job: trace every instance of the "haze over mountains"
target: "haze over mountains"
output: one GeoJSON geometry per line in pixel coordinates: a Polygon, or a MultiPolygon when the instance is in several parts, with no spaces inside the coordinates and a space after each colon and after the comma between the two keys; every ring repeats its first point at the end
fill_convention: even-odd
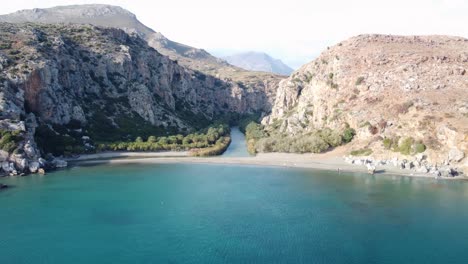
{"type": "Polygon", "coordinates": [[[273,58],[267,54],[262,52],[255,52],[251,51],[249,52],[238,53],[230,56],[223,57],[227,62],[231,64],[247,70],[255,71],[259,71],[270,72],[279,74],[284,75],[290,75],[294,70],[288,66],[278,59],[273,58]]]}

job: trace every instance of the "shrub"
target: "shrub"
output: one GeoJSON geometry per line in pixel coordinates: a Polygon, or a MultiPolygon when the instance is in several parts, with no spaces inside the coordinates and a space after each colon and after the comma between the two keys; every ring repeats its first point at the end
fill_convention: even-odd
{"type": "Polygon", "coordinates": [[[414,139],[410,137],[409,137],[405,139],[398,145],[398,148],[399,152],[405,155],[410,155],[412,152],[412,146],[414,142],[414,139]]]}
{"type": "Polygon", "coordinates": [[[393,140],[389,138],[384,138],[383,141],[384,148],[388,150],[392,148],[393,142],[393,140]]]}
{"type": "MultiPolygon", "coordinates": [[[[38,145],[40,149],[41,149],[46,153],[51,153],[55,155],[61,155],[66,153],[70,154],[73,149],[77,146],[81,144],[81,141],[79,141],[75,138],[67,134],[62,134],[57,132],[57,131],[46,125],[41,125],[36,129],[35,138],[38,145]]],[[[58,127],[57,126],[58,131],[66,128],[58,127]]]]}
{"type": "Polygon", "coordinates": [[[199,133],[190,134],[184,137],[183,135],[173,135],[166,137],[160,137],[158,141],[155,136],[149,136],[147,141],[145,143],[140,136],[133,142],[118,141],[109,143],[103,143],[99,144],[97,150],[102,151],[108,150],[115,151],[159,151],[170,150],[177,151],[194,149],[198,149],[199,152],[204,153],[203,156],[210,155],[218,155],[214,153],[221,153],[222,147],[216,146],[222,143],[221,139],[228,135],[230,129],[225,125],[215,125],[204,130],[199,133]],[[212,138],[212,143],[208,143],[207,136],[208,131],[217,137],[212,138]],[[202,152],[202,149],[209,149],[211,150],[202,152]]]}
{"type": "Polygon", "coordinates": [[[425,151],[426,150],[426,146],[422,143],[417,143],[414,145],[414,149],[415,153],[421,153],[425,151]]]}
{"type": "Polygon", "coordinates": [[[320,153],[325,151],[329,149],[330,147],[329,143],[318,135],[312,135],[310,136],[302,137],[297,140],[293,146],[298,150],[293,152],[306,153],[310,152],[313,153],[320,153]]]}
{"type": "Polygon", "coordinates": [[[362,149],[350,151],[352,152],[350,154],[353,156],[367,156],[372,154],[374,152],[370,149],[368,148],[364,148],[362,149]]]}
{"type": "Polygon", "coordinates": [[[226,136],[228,137],[221,137],[221,138],[217,140],[215,145],[207,148],[199,149],[195,149],[191,151],[190,155],[193,156],[211,156],[220,155],[225,152],[231,142],[231,140],[230,136],[226,136]]]}
{"type": "Polygon", "coordinates": [[[342,144],[343,142],[342,136],[328,128],[326,128],[321,131],[319,136],[327,143],[332,147],[336,147],[342,144]]]}
{"type": "Polygon", "coordinates": [[[263,126],[259,124],[252,121],[247,125],[245,129],[245,133],[247,144],[247,148],[249,152],[249,153],[254,154],[256,153],[256,145],[258,140],[267,136],[263,129],[263,126]]]}
{"type": "Polygon", "coordinates": [[[355,83],[355,85],[361,85],[364,80],[364,77],[360,76],[362,77],[358,77],[355,83]]]}
{"type": "Polygon", "coordinates": [[[343,142],[346,143],[347,143],[351,142],[354,137],[356,133],[356,131],[352,128],[349,127],[344,130],[342,138],[343,138],[343,142]]]}

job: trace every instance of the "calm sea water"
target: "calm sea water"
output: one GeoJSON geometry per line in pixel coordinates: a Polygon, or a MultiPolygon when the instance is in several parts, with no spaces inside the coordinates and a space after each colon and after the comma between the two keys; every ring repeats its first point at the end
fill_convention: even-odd
{"type": "Polygon", "coordinates": [[[247,157],[251,155],[248,153],[244,134],[240,131],[238,127],[232,127],[231,130],[231,143],[228,148],[223,154],[223,156],[228,157],[247,157]]]}
{"type": "Polygon", "coordinates": [[[468,263],[468,183],[358,174],[279,168],[263,167],[179,164],[175,165],[135,165],[104,165],[88,167],[76,167],[40,176],[0,178],[0,182],[15,185],[10,189],[0,192],[0,263],[426,263],[468,263]]]}

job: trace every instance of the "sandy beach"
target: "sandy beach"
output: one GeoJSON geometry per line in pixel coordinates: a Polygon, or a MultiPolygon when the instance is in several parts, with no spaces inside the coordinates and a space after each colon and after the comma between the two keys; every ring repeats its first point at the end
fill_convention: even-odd
{"type": "MultiPolygon", "coordinates": [[[[341,155],[337,155],[336,151],[323,154],[302,154],[280,153],[262,153],[255,156],[247,157],[224,157],[220,156],[214,157],[194,157],[188,156],[188,152],[112,152],[84,155],[77,158],[66,160],[73,164],[116,164],[135,163],[146,164],[150,163],[159,164],[184,163],[203,164],[253,165],[254,166],[273,166],[297,168],[305,168],[335,171],[350,172],[358,172],[367,173],[367,168],[364,166],[359,166],[346,163],[341,155]]],[[[417,177],[434,178],[431,174],[418,173],[414,171],[403,170],[389,165],[377,166],[376,175],[393,175],[417,177]]],[[[465,179],[461,177],[447,178],[448,179],[465,179]]]]}

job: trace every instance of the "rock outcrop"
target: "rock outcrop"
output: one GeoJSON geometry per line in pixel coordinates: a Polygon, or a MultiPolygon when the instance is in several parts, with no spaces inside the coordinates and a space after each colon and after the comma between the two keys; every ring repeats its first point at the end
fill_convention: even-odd
{"type": "MultiPolygon", "coordinates": [[[[282,77],[278,75],[262,72],[251,72],[231,65],[225,61],[213,56],[204,50],[196,48],[170,40],[161,33],[157,32],[141,23],[134,14],[118,6],[96,4],[80,5],[60,6],[51,8],[23,10],[13,13],[0,16],[0,22],[21,23],[27,22],[53,24],[59,23],[70,24],[89,24],[102,27],[120,28],[129,34],[136,34],[147,41],[148,45],[169,58],[176,61],[181,65],[186,67],[215,77],[236,86],[240,82],[243,89],[244,88],[257,90],[259,94],[264,90],[273,95],[276,89],[271,89],[273,87],[264,84],[264,80],[268,80],[269,83],[275,82],[275,88],[277,84],[282,77]]],[[[274,99],[274,95],[268,98],[274,99]]]]}
{"type": "MultiPolygon", "coordinates": [[[[98,27],[86,25],[20,24],[0,23],[0,59],[2,70],[0,74],[0,127],[17,146],[2,144],[2,148],[11,147],[2,153],[3,161],[14,164],[14,170],[27,171],[28,162],[38,162],[40,154],[35,141],[39,135],[44,139],[37,142],[41,147],[70,142],[111,139],[114,133],[125,132],[126,128],[141,131],[145,126],[156,130],[182,132],[192,130],[194,126],[209,122],[218,116],[233,113],[239,114],[269,111],[276,83],[274,79],[259,80],[260,86],[250,87],[216,78],[184,67],[153,49],[137,34],[130,35],[120,29],[98,27]]],[[[52,166],[61,166],[62,164],[50,159],[52,166]]],[[[31,168],[34,172],[38,169],[35,163],[31,168]]]]}
{"type": "Polygon", "coordinates": [[[369,148],[373,150],[373,155],[386,159],[394,157],[403,158],[413,152],[425,151],[431,164],[450,164],[467,172],[468,132],[468,40],[460,37],[436,36],[411,36],[359,35],[326,50],[314,61],[302,67],[287,79],[281,81],[271,115],[262,120],[268,129],[291,135],[301,135],[317,129],[328,128],[339,130],[346,126],[356,129],[357,134],[350,149],[369,148]],[[398,144],[402,145],[407,137],[419,143],[417,151],[409,150],[394,151],[398,144]]]}

